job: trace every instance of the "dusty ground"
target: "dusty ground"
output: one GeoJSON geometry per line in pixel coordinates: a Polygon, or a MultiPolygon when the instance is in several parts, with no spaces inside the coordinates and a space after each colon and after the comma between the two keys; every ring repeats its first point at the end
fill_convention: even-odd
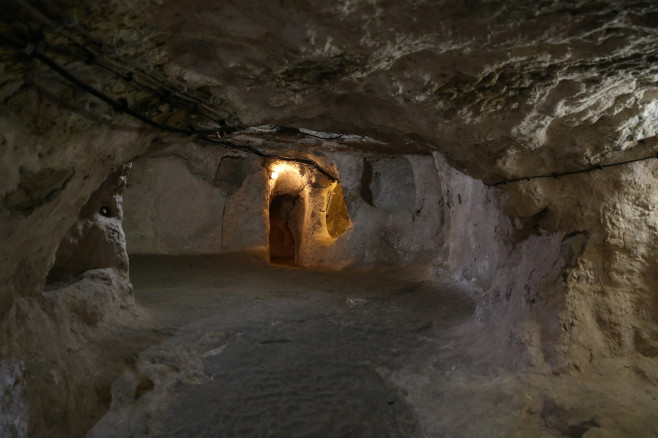
{"type": "Polygon", "coordinates": [[[463,291],[439,282],[425,280],[425,268],[342,272],[334,273],[268,265],[257,252],[207,257],[132,256],[131,273],[137,301],[143,312],[147,329],[164,334],[165,341],[140,353],[133,368],[114,383],[112,408],[88,435],[92,437],[528,437],[658,436],[658,407],[656,386],[638,377],[632,370],[616,369],[614,363],[600,364],[578,375],[546,376],[529,373],[520,374],[488,367],[459,335],[471,324],[474,305],[463,291]]]}

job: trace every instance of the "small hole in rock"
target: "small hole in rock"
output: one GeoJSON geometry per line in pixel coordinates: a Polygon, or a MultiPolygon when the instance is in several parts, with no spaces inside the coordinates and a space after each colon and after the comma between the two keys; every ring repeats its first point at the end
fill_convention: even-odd
{"type": "Polygon", "coordinates": [[[100,214],[106,217],[110,217],[111,216],[111,212],[110,208],[106,206],[102,206],[100,209],[100,214]]]}

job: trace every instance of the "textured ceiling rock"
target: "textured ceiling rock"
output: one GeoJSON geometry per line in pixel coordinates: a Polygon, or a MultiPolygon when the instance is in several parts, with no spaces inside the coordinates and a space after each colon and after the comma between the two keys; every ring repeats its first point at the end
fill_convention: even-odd
{"type": "Polygon", "coordinates": [[[654,136],[658,119],[658,56],[655,43],[658,38],[658,4],[651,2],[613,1],[404,1],[346,0],[334,2],[291,0],[278,2],[193,0],[186,2],[162,1],[97,3],[76,7],[77,19],[99,39],[191,88],[211,93],[215,101],[234,110],[246,125],[276,124],[371,136],[401,145],[411,139],[429,143],[476,177],[515,176],[564,170],[600,160],[607,152],[632,148],[638,140],[654,136]]]}
{"type": "MultiPolygon", "coordinates": [[[[210,103],[236,114],[245,126],[272,124],[370,136],[397,145],[402,152],[409,141],[428,143],[474,177],[498,179],[569,170],[604,159],[609,152],[631,149],[640,141],[654,136],[658,120],[658,51],[658,3],[625,1],[408,1],[346,0],[328,3],[317,0],[291,0],[276,2],[191,0],[187,2],[156,0],[148,2],[71,2],[68,9],[42,0],[40,12],[65,25],[68,33],[81,34],[101,42],[103,49],[205,96],[210,103]]],[[[9,2],[23,16],[28,11],[21,0],[9,2]]]]}

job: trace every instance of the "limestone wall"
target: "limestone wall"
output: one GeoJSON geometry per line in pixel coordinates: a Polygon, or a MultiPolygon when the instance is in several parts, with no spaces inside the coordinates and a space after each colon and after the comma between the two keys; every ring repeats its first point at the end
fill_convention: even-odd
{"type": "MultiPolygon", "coordinates": [[[[0,436],[79,436],[104,409],[102,397],[88,388],[101,387],[110,383],[108,369],[114,366],[105,362],[100,352],[88,350],[89,340],[115,325],[132,321],[135,317],[135,309],[128,272],[128,259],[121,222],[123,213],[121,199],[127,166],[119,166],[113,173],[89,160],[90,168],[77,167],[86,158],[80,153],[70,180],[58,189],[55,182],[35,179],[28,184],[23,171],[16,188],[8,197],[24,196],[24,212],[4,209],[3,229],[17,234],[7,236],[2,245],[2,291],[4,299],[0,306],[0,376],[3,395],[0,407],[0,436]],[[45,184],[50,195],[44,199],[26,200],[35,194],[32,184],[45,184]]],[[[80,146],[80,137],[67,144],[66,150],[80,146]]],[[[42,160],[39,164],[47,168],[49,162],[42,160]]]]}
{"type": "Polygon", "coordinates": [[[124,223],[130,253],[172,254],[189,253],[210,253],[219,252],[222,247],[222,222],[226,199],[224,192],[208,183],[199,177],[191,174],[184,159],[173,157],[137,159],[130,175],[130,183],[124,195],[124,201],[127,211],[124,223]]]}
{"type": "Polygon", "coordinates": [[[338,238],[328,240],[326,244],[307,254],[311,264],[336,266],[359,265],[383,265],[392,264],[429,263],[433,260],[443,229],[444,213],[440,204],[440,193],[436,190],[440,183],[431,155],[401,155],[397,157],[348,153],[330,153],[325,156],[334,163],[338,171],[344,197],[351,223],[349,230],[338,238]],[[379,169],[371,175],[369,168],[379,169]]]}
{"type": "Polygon", "coordinates": [[[438,277],[448,276],[468,286],[478,304],[472,327],[465,331],[465,340],[491,363],[520,368],[530,365],[553,372],[570,372],[610,361],[636,368],[646,375],[655,377],[655,369],[651,363],[658,355],[658,319],[656,309],[658,215],[656,207],[656,161],[648,161],[576,175],[511,183],[499,188],[490,188],[447,165],[442,157],[437,154],[436,162],[441,181],[442,203],[446,213],[444,239],[436,259],[435,269],[438,277]]]}
{"type": "MultiPolygon", "coordinates": [[[[296,175],[296,180],[284,188],[269,175],[271,165],[256,157],[235,154],[220,147],[192,145],[175,145],[153,157],[138,160],[134,163],[124,195],[125,213],[124,225],[129,253],[174,254],[207,254],[256,248],[267,249],[269,231],[268,208],[275,189],[299,197],[302,207],[296,220],[297,264],[337,269],[352,265],[411,263],[430,263],[434,256],[445,219],[439,191],[440,182],[432,155],[385,156],[340,152],[322,154],[322,159],[337,170],[351,224],[342,235],[333,238],[326,229],[326,214],[332,182],[303,165],[287,164],[286,171],[296,175]],[[243,169],[236,176],[221,167],[230,159],[232,168],[243,169]]],[[[280,182],[285,178],[285,172],[281,171],[280,182]]]]}
{"type": "MultiPolygon", "coordinates": [[[[340,177],[351,224],[339,238],[323,233],[323,214],[329,183],[313,179],[300,193],[306,201],[297,256],[302,264],[333,268],[368,264],[432,263],[436,274],[447,275],[469,286],[479,305],[465,339],[488,353],[480,358],[494,364],[535,365],[547,372],[576,372],[603,360],[613,360],[655,384],[658,353],[658,228],[655,160],[565,178],[536,180],[490,189],[465,174],[491,181],[574,170],[594,164],[655,155],[658,112],[655,78],[656,4],[642,1],[619,8],[619,2],[447,2],[293,2],[294,8],[253,0],[244,2],[144,2],[17,2],[7,2],[0,27],[13,38],[40,39],[36,46],[78,78],[162,122],[178,126],[197,125],[196,112],[162,96],[160,85],[190,92],[234,127],[273,124],[371,136],[383,141],[365,145],[335,141],[316,146],[299,142],[282,149],[287,155],[314,156],[340,177]],[[127,79],[130,63],[154,75],[157,93],[149,93],[98,66],[79,49],[86,46],[102,51],[127,79]],[[457,172],[438,156],[416,155],[417,141],[445,155],[467,173],[457,172]],[[63,56],[67,50],[83,56],[63,56]]],[[[101,215],[108,192],[117,206],[114,192],[98,191],[114,171],[135,160],[126,195],[127,251],[167,254],[230,251],[267,245],[268,173],[260,160],[175,139],[173,147],[152,140],[160,135],[72,85],[34,58],[3,44],[0,71],[0,378],[0,436],[78,436],[104,403],[90,388],[107,386],[105,364],[85,341],[132,313],[119,218],[101,215]]]]}
{"type": "Polygon", "coordinates": [[[255,158],[248,156],[240,156],[224,151],[190,146],[196,155],[185,157],[169,155],[141,159],[134,162],[124,196],[124,201],[126,212],[124,225],[129,253],[156,254],[211,254],[267,246],[266,217],[263,211],[265,175],[255,158]],[[249,166],[242,175],[222,176],[223,167],[228,160],[232,164],[249,166]],[[202,167],[195,167],[194,161],[203,162],[202,167]]]}

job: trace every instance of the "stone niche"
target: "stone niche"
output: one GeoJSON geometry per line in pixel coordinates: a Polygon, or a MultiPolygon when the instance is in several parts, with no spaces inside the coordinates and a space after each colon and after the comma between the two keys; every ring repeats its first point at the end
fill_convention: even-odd
{"type": "Polygon", "coordinates": [[[214,180],[214,185],[223,190],[228,195],[232,195],[238,191],[242,186],[249,173],[254,172],[254,168],[251,162],[240,156],[226,155],[220,161],[214,180]]]}
{"type": "Polygon", "coordinates": [[[49,284],[70,280],[88,271],[96,269],[114,268],[127,274],[128,268],[128,256],[126,250],[124,233],[122,227],[122,221],[123,215],[121,194],[125,187],[126,179],[130,166],[126,165],[120,168],[109,176],[90,198],[80,212],[76,221],[60,244],[57,250],[54,263],[46,279],[49,284]]]}
{"type": "Polygon", "coordinates": [[[338,238],[348,230],[350,225],[350,220],[349,215],[343,194],[341,183],[336,183],[329,194],[329,199],[326,205],[326,213],[325,218],[327,230],[331,237],[338,238]]]}
{"type": "Polygon", "coordinates": [[[402,157],[364,158],[363,163],[363,173],[361,185],[361,194],[364,200],[371,205],[390,213],[404,211],[413,209],[416,199],[416,187],[413,169],[408,160],[403,155],[402,157]]]}

